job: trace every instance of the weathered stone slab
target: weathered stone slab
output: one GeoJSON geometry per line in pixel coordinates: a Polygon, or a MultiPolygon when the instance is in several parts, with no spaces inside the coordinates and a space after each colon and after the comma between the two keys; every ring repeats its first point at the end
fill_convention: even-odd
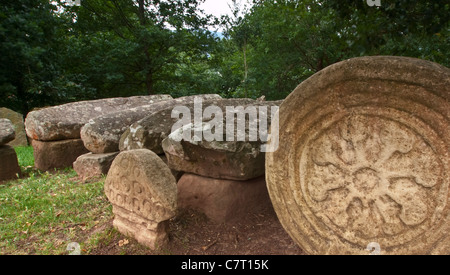
{"type": "Polygon", "coordinates": [[[13,147],[12,147],[8,145],[3,145],[1,146],[0,147],[0,182],[13,179],[17,179],[17,176],[21,174],[20,168],[18,162],[17,155],[13,147]]]}
{"type": "Polygon", "coordinates": [[[89,152],[86,148],[85,148],[81,139],[71,139],[73,140],[68,140],[47,142],[32,140],[32,145],[34,149],[35,167],[40,170],[44,171],[48,171],[57,168],[63,168],[72,167],[74,161],[80,156],[89,152]]]}
{"type": "Polygon", "coordinates": [[[89,120],[108,113],[116,112],[120,110],[124,110],[139,106],[146,105],[158,101],[172,99],[171,95],[152,95],[150,96],[140,96],[125,98],[112,98],[89,101],[76,102],[47,108],[31,112],[26,117],[25,123],[27,135],[34,140],[47,141],[52,141],[70,139],[79,139],[81,129],[89,120]]]}
{"type": "MultiPolygon", "coordinates": [[[[150,104],[106,114],[90,120],[81,130],[81,137],[87,149],[94,153],[100,154],[119,151],[119,142],[122,135],[133,123],[160,110],[186,102],[193,102],[194,97],[185,97],[181,98],[156,102],[150,104]]],[[[222,98],[218,95],[199,95],[198,97],[205,99],[216,98],[222,98]]]]}
{"type": "Polygon", "coordinates": [[[168,136],[176,119],[171,118],[172,110],[178,106],[185,106],[192,111],[194,107],[194,102],[195,98],[202,99],[205,105],[211,104],[223,99],[218,95],[211,94],[213,95],[203,95],[184,97],[161,103],[155,108],[153,112],[149,113],[142,119],[132,124],[124,133],[121,137],[119,143],[119,147],[120,151],[139,149],[148,149],[158,154],[164,154],[161,144],[162,140],[168,136]]]}
{"type": "Polygon", "coordinates": [[[243,129],[244,136],[241,137],[238,131],[240,122],[235,127],[230,136],[226,135],[228,119],[226,113],[227,107],[242,107],[240,111],[232,112],[231,113],[243,115],[245,110],[252,108],[258,113],[260,107],[266,107],[267,126],[271,124],[271,106],[278,106],[281,102],[272,102],[228,100],[222,100],[213,105],[223,111],[223,116],[217,124],[215,119],[214,126],[211,125],[211,119],[203,119],[202,123],[199,128],[195,122],[178,129],[169,135],[162,143],[163,148],[168,160],[168,164],[171,169],[219,179],[242,180],[247,180],[259,177],[265,174],[265,153],[261,150],[264,142],[260,138],[259,125],[260,127],[258,116],[245,116],[244,120],[243,129]],[[205,135],[199,142],[194,139],[189,140],[183,139],[184,131],[197,132],[197,130],[205,135]],[[222,140],[218,140],[210,137],[206,137],[206,134],[215,132],[210,129],[217,131],[217,128],[222,128],[223,134],[222,140]],[[221,122],[223,127],[217,127],[221,122]],[[254,139],[250,137],[253,132],[254,139]]]}
{"type": "Polygon", "coordinates": [[[437,64],[417,59],[397,57],[363,57],[340,62],[321,71],[299,85],[280,107],[279,125],[280,129],[279,148],[276,152],[267,154],[266,163],[267,185],[274,207],[283,226],[304,251],[310,254],[369,254],[367,246],[379,246],[381,255],[396,254],[449,254],[450,210],[449,202],[450,166],[449,150],[450,146],[450,70],[437,64]]]}
{"type": "Polygon", "coordinates": [[[119,154],[114,161],[108,174],[105,184],[105,193],[112,205],[115,216],[113,224],[121,233],[134,238],[140,243],[154,249],[163,245],[168,241],[167,231],[168,229],[168,220],[175,216],[177,204],[177,189],[175,180],[166,164],[154,153],[149,150],[143,149],[139,150],[126,151],[119,154]]]}
{"type": "Polygon", "coordinates": [[[10,120],[14,126],[15,134],[16,135],[15,139],[8,143],[8,145],[10,145],[14,147],[21,146],[28,146],[28,141],[25,130],[23,115],[12,110],[3,107],[1,108],[0,109],[0,118],[5,118],[10,120]]]}
{"type": "Polygon", "coordinates": [[[96,154],[90,153],[79,156],[73,164],[74,169],[82,180],[85,181],[97,177],[104,175],[107,175],[110,168],[114,159],[119,153],[118,151],[114,153],[96,154]]]}
{"type": "Polygon", "coordinates": [[[192,174],[185,173],[178,182],[178,205],[180,208],[195,209],[203,213],[211,220],[218,223],[224,223],[234,221],[242,217],[248,213],[256,213],[271,204],[264,177],[261,177],[247,181],[240,181],[222,180],[204,177],[192,174]]]}
{"type": "Polygon", "coordinates": [[[11,141],[15,139],[15,132],[14,127],[13,125],[9,119],[0,119],[0,146],[3,145],[4,145],[11,141]]]}

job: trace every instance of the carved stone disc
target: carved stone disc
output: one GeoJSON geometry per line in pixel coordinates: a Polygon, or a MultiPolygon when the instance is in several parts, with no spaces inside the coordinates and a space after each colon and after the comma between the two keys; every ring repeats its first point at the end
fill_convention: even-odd
{"type": "Polygon", "coordinates": [[[279,136],[279,149],[273,153],[267,153],[266,160],[267,184],[275,210],[284,228],[305,252],[312,254],[371,254],[366,249],[370,243],[380,244],[381,254],[450,254],[449,167],[450,125],[450,70],[437,64],[416,59],[397,57],[363,57],[340,62],[325,69],[299,85],[280,107],[279,136]]]}

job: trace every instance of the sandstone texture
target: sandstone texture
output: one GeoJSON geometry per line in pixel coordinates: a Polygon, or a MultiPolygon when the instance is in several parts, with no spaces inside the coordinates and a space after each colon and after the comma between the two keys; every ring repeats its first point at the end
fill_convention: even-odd
{"type": "Polygon", "coordinates": [[[146,105],[152,102],[171,99],[171,95],[152,95],[150,96],[140,96],[125,98],[112,98],[89,101],[76,102],[47,108],[31,112],[26,117],[25,123],[27,135],[34,140],[45,141],[53,141],[71,139],[80,139],[80,130],[89,120],[108,113],[116,112],[120,110],[124,110],[139,106],[146,105]]]}
{"type": "Polygon", "coordinates": [[[34,150],[35,166],[38,170],[47,171],[57,168],[61,168],[72,167],[74,161],[81,155],[89,153],[87,149],[85,148],[81,139],[71,139],[69,140],[55,141],[47,142],[32,140],[32,145],[34,150]]]}
{"type": "Polygon", "coordinates": [[[105,193],[112,205],[115,216],[113,224],[121,233],[134,238],[140,243],[154,250],[168,241],[168,220],[175,216],[177,204],[177,189],[175,180],[166,164],[154,153],[149,150],[144,149],[121,152],[115,159],[108,174],[105,184],[105,193]]]}
{"type": "MultiPolygon", "coordinates": [[[[172,174],[176,180],[178,183],[178,181],[184,173],[183,171],[178,171],[171,169],[172,174]]],[[[161,155],[159,155],[159,156],[163,162],[167,165],[168,165],[168,162],[167,157],[163,154],[161,155]]]]}
{"type": "Polygon", "coordinates": [[[114,153],[96,154],[90,153],[79,156],[73,164],[73,168],[77,173],[80,178],[84,181],[97,177],[104,175],[107,175],[110,168],[114,159],[120,152],[116,152],[114,153]]]}
{"type": "Polygon", "coordinates": [[[236,220],[249,213],[256,213],[265,206],[270,205],[270,199],[268,194],[264,176],[247,181],[241,181],[223,180],[204,177],[192,174],[185,173],[178,182],[178,205],[180,208],[195,209],[205,214],[208,218],[217,223],[224,223],[236,220]]]}
{"type": "MultiPolygon", "coordinates": [[[[213,119],[203,119],[199,125],[194,122],[183,127],[171,133],[162,143],[163,148],[168,160],[168,164],[171,169],[177,170],[213,178],[235,180],[247,180],[259,177],[265,174],[265,153],[261,150],[264,142],[260,139],[258,117],[243,116],[243,137],[239,133],[239,122],[234,123],[234,130],[230,136],[226,134],[229,121],[226,114],[227,106],[235,107],[239,106],[243,107],[234,113],[242,115],[247,108],[255,108],[256,111],[261,107],[266,107],[267,123],[270,127],[270,121],[271,115],[270,111],[272,106],[277,106],[282,102],[264,102],[245,99],[246,100],[224,99],[210,106],[221,109],[224,114],[222,118],[217,117],[213,119]],[[192,133],[199,132],[205,136],[199,141],[193,139],[189,140],[183,137],[186,130],[192,133]],[[221,140],[215,138],[207,137],[210,133],[216,133],[217,129],[223,129],[223,135],[221,140]],[[254,133],[254,139],[250,138],[250,133],[254,133]]],[[[237,115],[235,121],[240,120],[237,115]]]]}
{"type": "Polygon", "coordinates": [[[3,145],[4,145],[15,139],[15,132],[14,127],[12,123],[9,119],[0,119],[0,146],[3,145]]]}
{"type": "Polygon", "coordinates": [[[8,143],[8,145],[10,145],[14,147],[21,146],[28,146],[28,141],[25,130],[23,115],[12,110],[3,107],[1,108],[0,109],[0,119],[5,118],[10,120],[14,126],[15,134],[15,139],[8,143]]]}
{"type": "Polygon", "coordinates": [[[17,177],[21,173],[16,153],[13,147],[8,145],[1,145],[0,148],[0,182],[13,179],[17,179],[17,177]]]}
{"type": "Polygon", "coordinates": [[[139,149],[148,149],[158,154],[165,154],[161,146],[162,140],[170,134],[173,124],[178,120],[172,118],[172,110],[178,106],[183,106],[190,109],[193,116],[194,102],[195,99],[202,99],[204,107],[215,103],[222,99],[219,95],[211,94],[205,94],[207,95],[202,95],[183,97],[160,103],[154,105],[152,112],[147,113],[145,117],[134,123],[124,132],[119,141],[119,147],[120,151],[139,149]]]}
{"type": "Polygon", "coordinates": [[[434,63],[413,58],[379,56],[350,59],[330,66],[300,84],[282,104],[279,111],[279,147],[277,151],[266,154],[266,180],[272,202],[283,227],[305,252],[312,254],[370,254],[366,247],[379,246],[381,255],[402,254],[450,254],[450,207],[449,203],[450,165],[449,151],[450,145],[450,69],[434,63]]]}
{"type": "MultiPolygon", "coordinates": [[[[172,106],[186,102],[192,102],[194,97],[184,97],[179,99],[161,100],[158,101],[154,100],[150,104],[105,114],[90,120],[81,130],[81,137],[87,149],[92,152],[99,154],[119,151],[119,142],[122,135],[133,123],[160,110],[169,108],[172,106]]],[[[200,97],[204,99],[213,98],[221,98],[217,95],[201,95],[195,97],[200,97]]]]}

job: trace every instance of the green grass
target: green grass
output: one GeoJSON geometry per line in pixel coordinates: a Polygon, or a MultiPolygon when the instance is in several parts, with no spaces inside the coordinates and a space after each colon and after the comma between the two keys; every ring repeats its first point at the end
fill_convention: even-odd
{"type": "MultiPolygon", "coordinates": [[[[53,173],[36,171],[35,169],[29,169],[26,178],[10,181],[0,187],[0,255],[9,254],[69,254],[66,250],[68,244],[72,242],[78,242],[82,248],[82,254],[88,254],[90,249],[94,247],[96,243],[95,238],[103,238],[95,232],[97,227],[108,222],[112,216],[111,206],[104,194],[103,188],[105,178],[101,178],[97,183],[83,184],[77,180],[77,175],[73,169],[60,170],[53,173]]],[[[34,165],[32,148],[25,147],[16,149],[18,155],[19,163],[22,168],[34,165]]]]}
{"type": "Polygon", "coordinates": [[[27,146],[25,147],[15,147],[15,151],[16,151],[19,163],[20,166],[25,167],[30,167],[34,166],[34,160],[33,151],[33,147],[31,146],[27,146]]]}

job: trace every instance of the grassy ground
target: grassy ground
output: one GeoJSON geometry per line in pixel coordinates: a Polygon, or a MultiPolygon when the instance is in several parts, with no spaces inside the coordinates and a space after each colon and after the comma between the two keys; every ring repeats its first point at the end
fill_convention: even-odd
{"type": "Polygon", "coordinates": [[[111,206],[103,192],[104,177],[93,183],[85,184],[78,181],[76,173],[71,169],[62,170],[51,173],[43,173],[32,168],[34,164],[32,147],[20,147],[15,149],[24,175],[21,179],[10,181],[0,186],[0,254],[68,254],[67,247],[72,241],[80,244],[83,253],[88,254],[91,249],[96,246],[100,239],[106,238],[100,234],[110,234],[112,233],[97,229],[111,220],[112,215],[111,206]]]}
{"type": "Polygon", "coordinates": [[[88,183],[80,181],[73,169],[68,169],[42,173],[33,168],[34,163],[32,147],[15,148],[22,170],[22,178],[0,184],[0,255],[66,255],[75,253],[85,255],[231,255],[259,255],[263,254],[280,255],[302,254],[303,253],[282,228],[271,205],[261,212],[251,213],[231,224],[216,224],[209,221],[202,213],[182,210],[169,224],[169,243],[155,251],[146,248],[133,239],[120,234],[112,225],[113,216],[112,207],[103,191],[105,177],[88,183]],[[67,250],[74,242],[79,251],[67,250]]]}

